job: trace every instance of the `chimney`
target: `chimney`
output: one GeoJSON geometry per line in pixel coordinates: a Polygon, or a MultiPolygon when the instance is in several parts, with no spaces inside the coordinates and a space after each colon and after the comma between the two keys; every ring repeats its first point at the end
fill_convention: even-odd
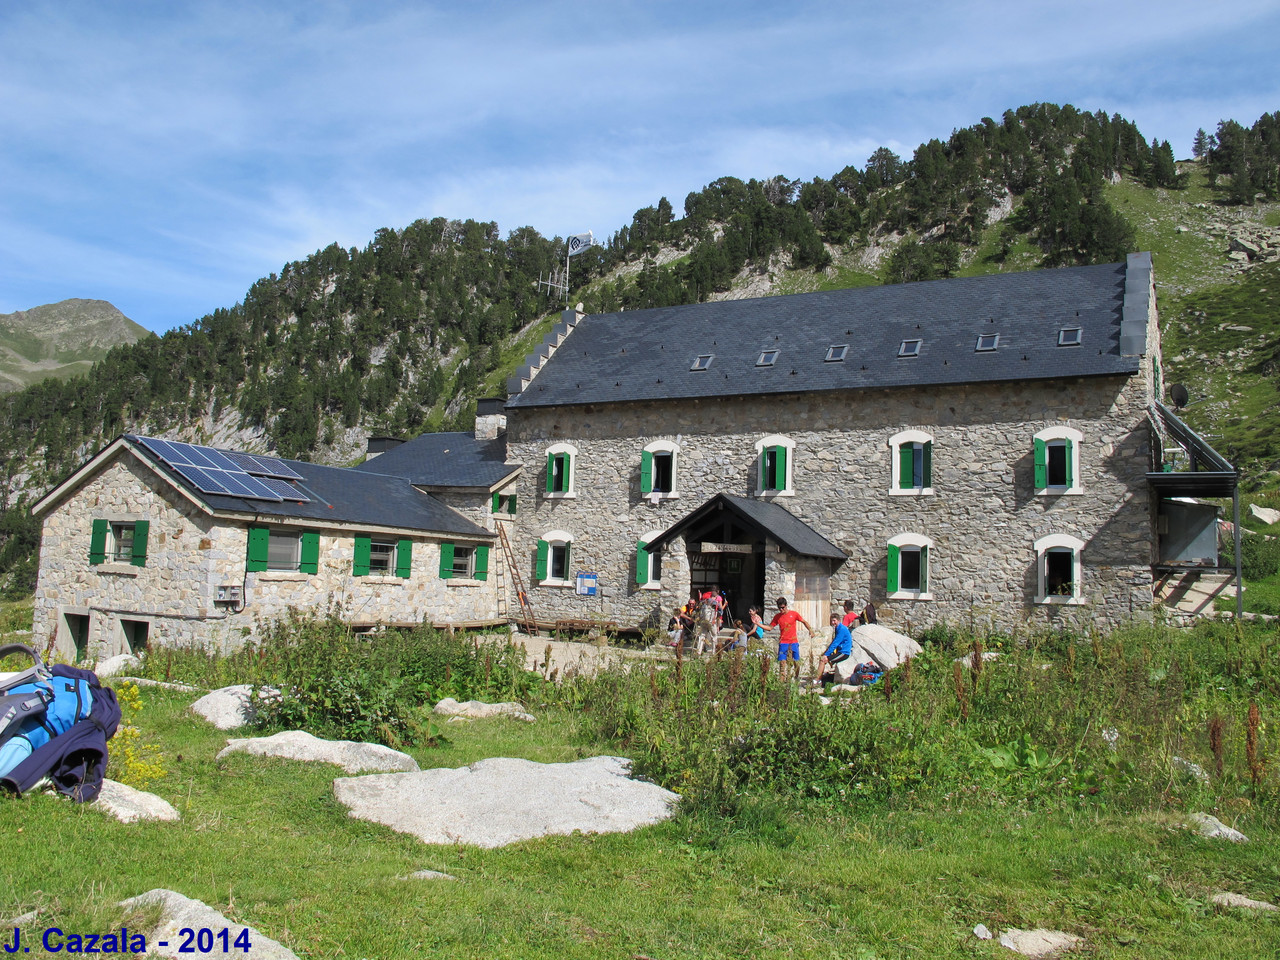
{"type": "Polygon", "coordinates": [[[381,454],[397,447],[405,442],[403,439],[392,437],[380,437],[370,436],[367,440],[367,444],[366,461],[371,460],[381,454]]]}
{"type": "Polygon", "coordinates": [[[506,398],[485,398],[477,400],[477,412],[475,424],[475,440],[492,440],[506,433],[507,418],[505,412],[506,398]]]}

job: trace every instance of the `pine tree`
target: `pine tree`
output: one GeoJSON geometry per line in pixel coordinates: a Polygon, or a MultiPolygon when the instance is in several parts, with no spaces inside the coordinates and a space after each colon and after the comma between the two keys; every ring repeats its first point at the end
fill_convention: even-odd
{"type": "Polygon", "coordinates": [[[1196,133],[1193,142],[1192,153],[1194,158],[1199,159],[1203,157],[1208,149],[1208,137],[1204,128],[1199,128],[1196,133]]]}

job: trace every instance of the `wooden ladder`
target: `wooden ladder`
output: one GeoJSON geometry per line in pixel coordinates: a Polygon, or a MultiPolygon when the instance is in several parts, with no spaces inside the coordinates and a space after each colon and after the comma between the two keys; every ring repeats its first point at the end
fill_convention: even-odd
{"type": "Polygon", "coordinates": [[[533,608],[511,546],[505,530],[505,523],[496,522],[497,530],[504,557],[512,582],[520,609],[519,621],[525,632],[533,636],[538,634],[533,608]]]}

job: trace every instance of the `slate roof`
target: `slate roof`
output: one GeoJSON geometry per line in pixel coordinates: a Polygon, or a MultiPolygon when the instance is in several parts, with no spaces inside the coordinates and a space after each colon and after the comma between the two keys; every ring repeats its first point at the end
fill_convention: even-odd
{"type": "Polygon", "coordinates": [[[304,478],[300,481],[288,481],[310,499],[304,503],[288,501],[274,502],[201,492],[138,442],[138,436],[124,435],[132,451],[156,470],[215,512],[255,514],[268,521],[307,520],[394,528],[421,532],[454,534],[469,537],[491,539],[493,535],[430,495],[414,488],[406,478],[285,459],[285,463],[304,478]]]}
{"type": "Polygon", "coordinates": [[[1129,349],[1145,338],[1150,256],[1138,253],[1126,263],[1086,266],[681,306],[583,317],[522,392],[508,401],[508,408],[968,383],[1108,375],[1130,375],[1140,371],[1139,358],[1121,351],[1122,320],[1129,349]],[[1080,346],[1058,346],[1060,329],[1080,327],[1080,346]],[[985,353],[974,350],[981,334],[999,334],[998,348],[985,353]],[[903,340],[922,340],[917,358],[898,358],[903,340]],[[825,362],[829,346],[848,345],[847,357],[841,362],[825,362]],[[762,350],[779,350],[773,366],[756,366],[762,350]],[[714,356],[708,370],[690,370],[698,355],[714,356]]]}
{"type": "Polygon", "coordinates": [[[382,473],[405,477],[415,484],[438,487],[466,487],[490,489],[519,469],[519,465],[506,463],[506,440],[504,435],[492,440],[477,440],[470,432],[424,433],[356,467],[358,471],[382,473]]]}
{"type": "Polygon", "coordinates": [[[718,494],[674,524],[648,545],[657,548],[700,521],[723,505],[747,524],[759,530],[794,554],[829,559],[842,562],[848,559],[845,553],[803,521],[775,502],[727,494],[718,494]]]}

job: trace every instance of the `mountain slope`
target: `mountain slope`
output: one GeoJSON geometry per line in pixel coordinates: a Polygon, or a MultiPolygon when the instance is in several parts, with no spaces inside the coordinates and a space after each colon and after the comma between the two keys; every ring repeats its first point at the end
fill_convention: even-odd
{"type": "Polygon", "coordinates": [[[100,300],[70,299],[8,314],[0,314],[0,392],[20,389],[47,377],[64,378],[88,372],[93,363],[104,358],[111,348],[150,336],[150,332],[128,318],[109,302],[100,300]]]}

